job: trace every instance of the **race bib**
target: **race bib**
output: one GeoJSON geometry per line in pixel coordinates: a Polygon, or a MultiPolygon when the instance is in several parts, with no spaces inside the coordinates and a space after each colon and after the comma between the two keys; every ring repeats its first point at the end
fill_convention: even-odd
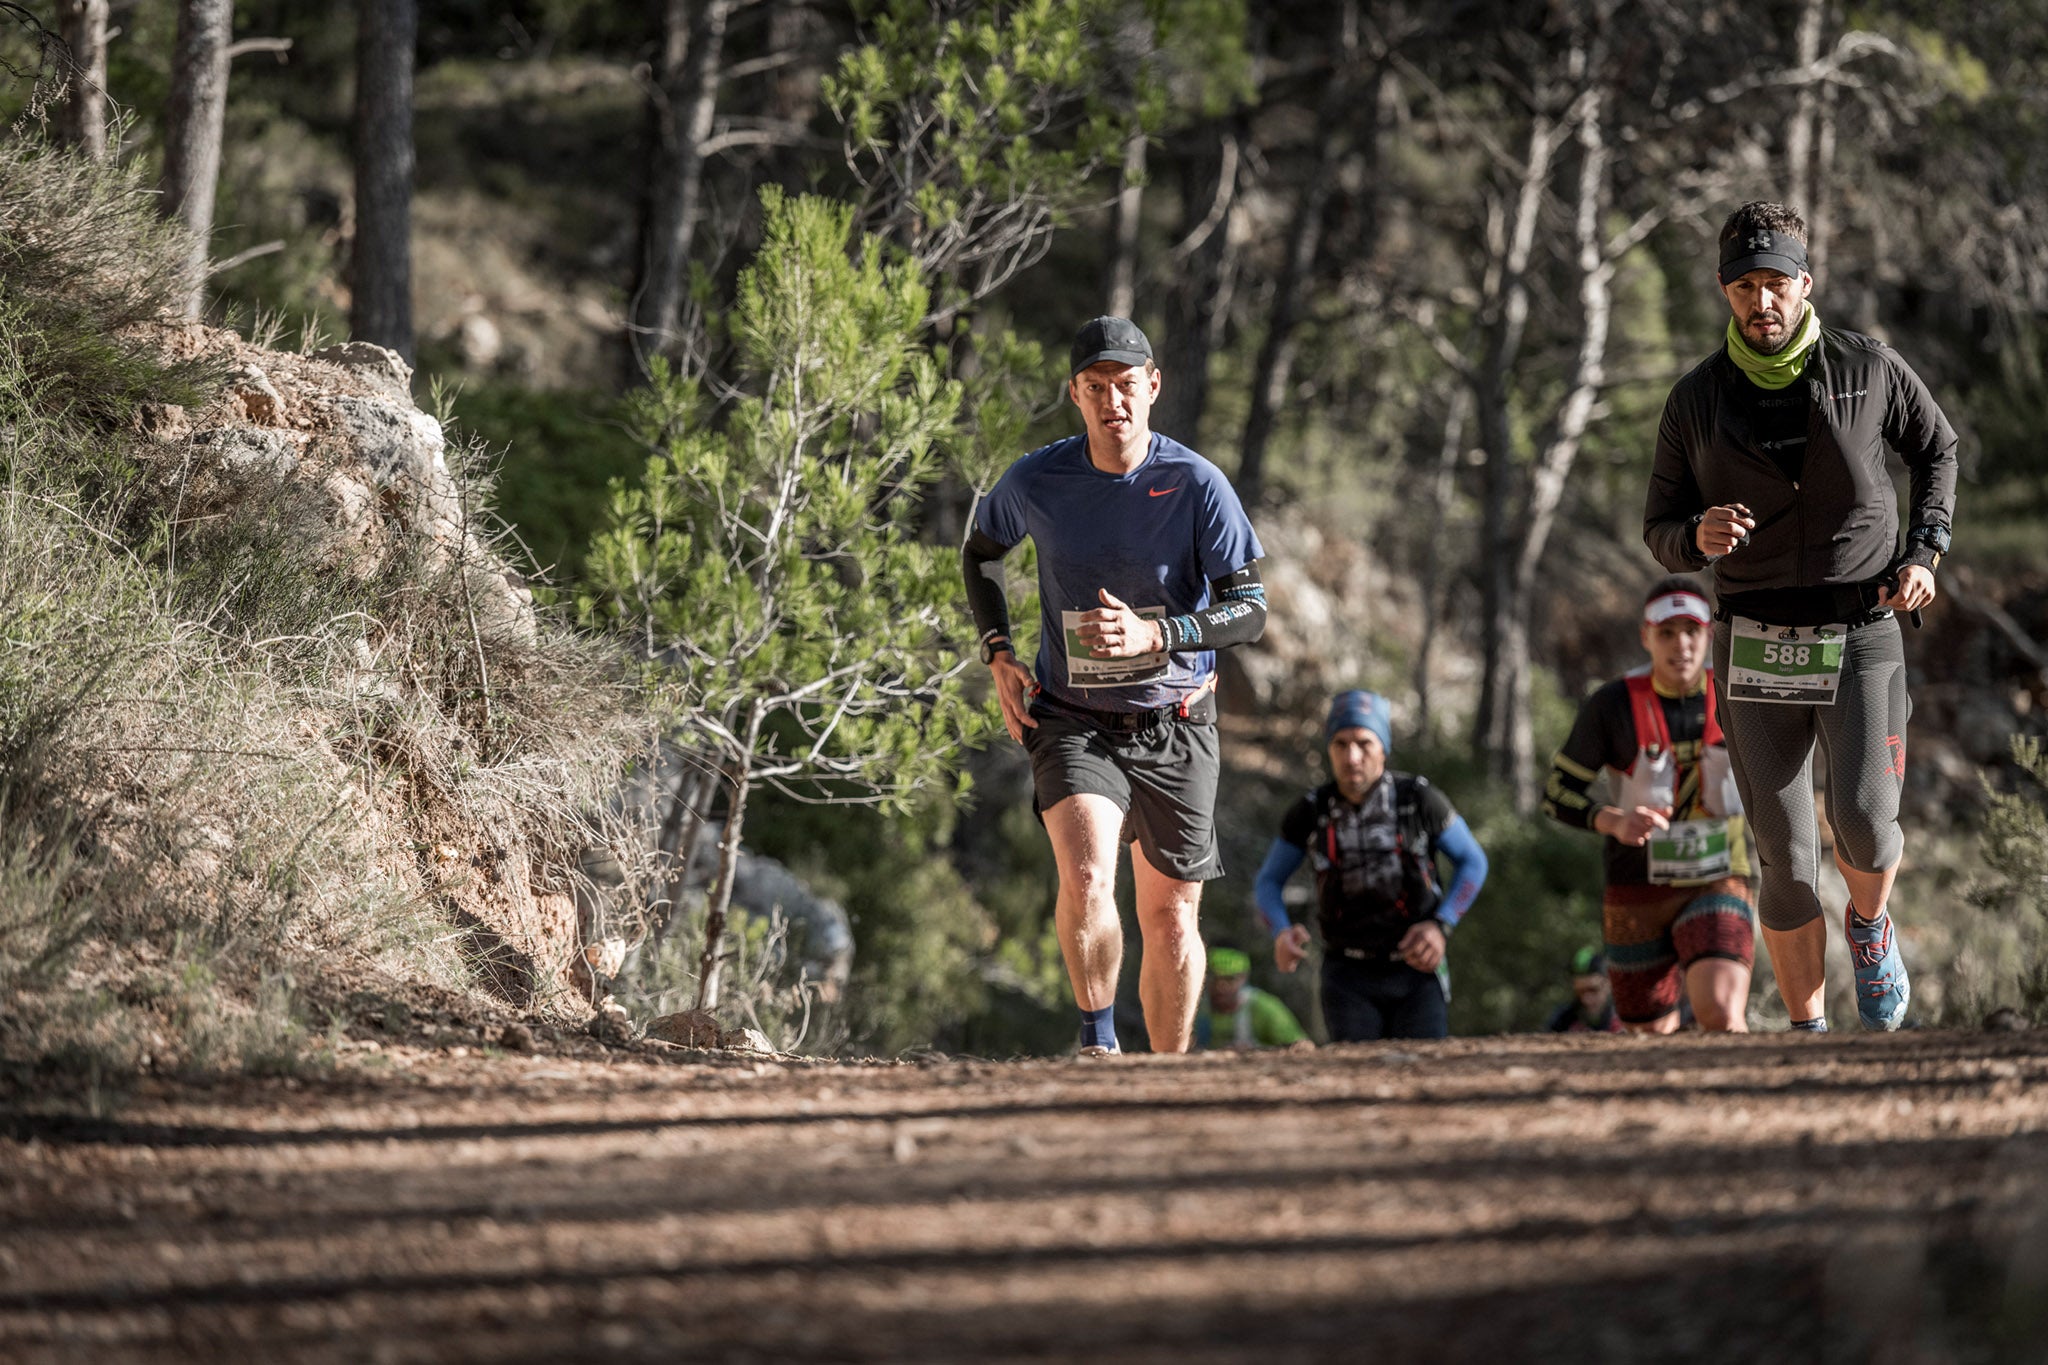
{"type": "Polygon", "coordinates": [[[1727,821],[1721,818],[1675,822],[1665,831],[1653,831],[1647,844],[1650,881],[1660,884],[1705,881],[1727,876],[1731,869],[1730,835],[1727,821]]]}
{"type": "MultiPolygon", "coordinates": [[[[1062,611],[1062,627],[1064,632],[1069,686],[1076,688],[1112,688],[1152,682],[1164,678],[1169,670],[1169,654],[1164,649],[1132,657],[1106,659],[1093,657],[1079,635],[1078,628],[1085,613],[1080,611],[1062,611]]],[[[1133,607],[1134,614],[1147,619],[1164,619],[1164,606],[1133,607]]]]}
{"type": "Polygon", "coordinates": [[[1840,683],[1846,627],[1840,624],[1811,627],[1771,626],[1737,616],[1732,624],[1729,672],[1723,683],[1729,700],[1815,705],[1832,705],[1840,683]]]}

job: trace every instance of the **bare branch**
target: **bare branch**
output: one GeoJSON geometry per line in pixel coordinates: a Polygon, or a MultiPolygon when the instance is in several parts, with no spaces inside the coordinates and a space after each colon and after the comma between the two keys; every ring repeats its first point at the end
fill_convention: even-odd
{"type": "Polygon", "coordinates": [[[1473,368],[1469,360],[1455,342],[1436,324],[1434,300],[1423,299],[1419,301],[1396,297],[1390,301],[1392,309],[1420,331],[1446,365],[1468,382],[1473,376],[1473,368]]]}
{"type": "Polygon", "coordinates": [[[719,74],[720,81],[735,81],[791,65],[804,59],[807,54],[799,50],[789,50],[734,63],[724,68],[719,74]]]}
{"type": "Polygon", "coordinates": [[[208,268],[208,276],[222,274],[255,259],[284,250],[286,243],[281,239],[268,242],[248,248],[222,261],[211,264],[208,268]]]}
{"type": "Polygon", "coordinates": [[[1177,269],[1205,244],[1213,233],[1224,221],[1235,195],[1238,162],[1240,154],[1238,139],[1227,134],[1221,138],[1222,158],[1216,193],[1205,216],[1169,253],[1170,266],[1177,269]]]}
{"type": "Polygon", "coordinates": [[[294,39],[286,38],[247,38],[230,43],[225,50],[225,59],[231,61],[240,56],[264,52],[277,54],[281,65],[285,55],[292,50],[294,39]]]}
{"type": "Polygon", "coordinates": [[[1831,52],[1810,64],[1772,71],[1751,71],[1672,109],[1668,117],[1669,124],[1683,124],[1713,108],[1730,102],[1756,90],[1796,88],[1827,81],[1848,82],[1844,67],[1865,57],[1881,55],[1910,64],[1912,55],[1884,36],[1863,30],[1845,31],[1831,52]]]}

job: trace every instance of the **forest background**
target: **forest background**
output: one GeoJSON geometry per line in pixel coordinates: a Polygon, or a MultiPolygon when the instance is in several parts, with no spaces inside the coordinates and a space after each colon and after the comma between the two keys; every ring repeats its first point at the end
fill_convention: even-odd
{"type": "MultiPolygon", "coordinates": [[[[1737,203],[1777,197],[1806,212],[1827,321],[1888,339],[1929,382],[1963,437],[1964,480],[1942,602],[1915,638],[1910,859],[1899,900],[1928,1019],[1971,1020],[1998,1003],[2039,1013],[2048,897],[2039,783],[2011,738],[2041,732],[2048,699],[2048,455],[2048,33],[2031,3],[1558,0],[1434,4],[1130,0],[884,3],[706,0],[320,5],[286,0],[69,0],[0,7],[1,112],[17,144],[56,142],[155,184],[201,243],[178,307],[293,351],[355,336],[414,361],[414,393],[484,454],[469,466],[553,619],[627,656],[679,762],[658,768],[660,820],[697,842],[724,820],[852,913],[852,982],[823,1001],[771,924],[742,919],[724,935],[725,877],[674,887],[611,983],[636,1013],[687,1005],[722,970],[748,1019],[818,1049],[1055,1051],[1071,1043],[1064,976],[1050,931],[1052,876],[1018,753],[991,732],[951,558],[976,493],[1022,450],[1079,428],[1059,386],[1072,327],[1100,311],[1132,315],[1153,335],[1168,382],[1153,421],[1231,473],[1272,556],[1269,639],[1226,662],[1226,865],[1203,905],[1207,937],[1258,946],[1249,879],[1288,799],[1322,777],[1320,714],[1331,690],[1365,685],[1396,701],[1396,764],[1442,784],[1493,858],[1490,884],[1454,944],[1456,1032],[1534,1027],[1565,991],[1564,961],[1599,932],[1597,844],[1532,815],[1544,766],[1585,689],[1636,661],[1633,609],[1656,570],[1639,542],[1642,492],[1663,395],[1718,340],[1726,309],[1712,285],[1713,232],[1737,203]],[[706,511],[749,505],[779,441],[817,453],[787,524],[706,511]],[[71,37],[90,98],[50,99],[71,58],[52,38],[71,37]]],[[[1309,984],[1256,972],[1310,1018],[1309,984]]],[[[1752,1013],[1767,1024],[1778,1006],[1761,976],[1752,1013]]]]}

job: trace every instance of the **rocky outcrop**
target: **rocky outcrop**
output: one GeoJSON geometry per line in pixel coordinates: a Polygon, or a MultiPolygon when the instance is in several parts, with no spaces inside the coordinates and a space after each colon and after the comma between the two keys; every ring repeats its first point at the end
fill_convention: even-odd
{"type": "Polygon", "coordinates": [[[448,463],[448,441],[439,422],[417,408],[410,395],[411,371],[396,353],[360,341],[298,356],[254,348],[228,332],[192,327],[174,337],[173,352],[220,355],[230,374],[221,398],[196,415],[165,404],[142,413],[137,426],[170,456],[195,497],[205,497],[207,476],[235,486],[256,478],[299,480],[319,490],[327,505],[328,559],[364,576],[393,554],[421,555],[428,571],[453,570],[479,629],[530,640],[536,628],[532,595],[523,576],[493,555],[448,463]]]}
{"type": "MultiPolygon", "coordinates": [[[[365,580],[389,569],[437,586],[459,637],[476,649],[530,647],[540,631],[532,595],[522,575],[497,557],[454,469],[444,428],[411,399],[411,371],[397,353],[355,342],[305,355],[261,350],[230,332],[190,325],[166,329],[165,346],[174,357],[209,359],[228,377],[222,392],[197,411],[162,404],[139,413],[136,424],[181,515],[195,524],[254,505],[316,563],[365,580]]],[[[359,818],[377,827],[376,845],[404,852],[404,863],[376,870],[437,905],[465,936],[464,955],[484,986],[515,1005],[533,1006],[615,967],[603,944],[589,944],[587,909],[570,893],[567,857],[531,846],[512,813],[494,819],[449,793],[449,773],[476,762],[471,735],[433,699],[414,695],[403,643],[374,621],[342,619],[335,681],[343,700],[368,714],[404,717],[409,793],[386,789],[366,800],[359,818]]]]}

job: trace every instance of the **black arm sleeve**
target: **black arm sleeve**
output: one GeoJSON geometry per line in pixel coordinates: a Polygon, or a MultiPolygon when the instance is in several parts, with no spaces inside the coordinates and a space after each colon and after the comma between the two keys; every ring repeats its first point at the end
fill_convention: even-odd
{"type": "Polygon", "coordinates": [[[1291,804],[1283,816],[1278,837],[1283,841],[1297,848],[1305,850],[1314,834],[1317,817],[1316,793],[1312,791],[1291,804]]]}
{"type": "Polygon", "coordinates": [[[1561,749],[1554,757],[1542,804],[1543,813],[1569,827],[1589,830],[1595,810],[1590,794],[1593,777],[1587,776],[1588,770],[1575,764],[1561,749]]]}
{"type": "Polygon", "coordinates": [[[1165,619],[1162,625],[1168,650],[1179,651],[1223,648],[1254,642],[1262,635],[1267,613],[1265,592],[1255,561],[1231,574],[1211,581],[1211,604],[1197,612],[1165,619]]]}
{"type": "Polygon", "coordinates": [[[1542,804],[1543,813],[1569,827],[1591,830],[1591,820],[1597,808],[1589,792],[1602,767],[1616,766],[1617,746],[1624,741],[1617,724],[1627,726],[1627,736],[1632,738],[1633,724],[1625,684],[1608,683],[1583,702],[1569,738],[1554,756],[1542,804]]]}
{"type": "Polygon", "coordinates": [[[966,595],[980,641],[985,641],[994,636],[1010,637],[1010,623],[1001,563],[1009,548],[999,544],[977,526],[971,529],[962,549],[962,564],[966,595]]]}

